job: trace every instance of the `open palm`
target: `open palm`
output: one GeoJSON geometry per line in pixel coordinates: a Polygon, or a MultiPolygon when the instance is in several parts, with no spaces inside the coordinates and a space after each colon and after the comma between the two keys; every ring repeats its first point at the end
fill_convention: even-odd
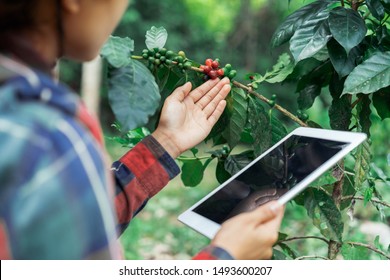
{"type": "Polygon", "coordinates": [[[191,83],[187,83],[181,87],[177,88],[166,100],[163,107],[158,127],[153,134],[156,139],[169,151],[174,158],[181,153],[193,147],[205,139],[223,112],[226,105],[225,99],[231,89],[229,79],[225,78],[223,79],[210,80],[192,91],[191,83]]]}

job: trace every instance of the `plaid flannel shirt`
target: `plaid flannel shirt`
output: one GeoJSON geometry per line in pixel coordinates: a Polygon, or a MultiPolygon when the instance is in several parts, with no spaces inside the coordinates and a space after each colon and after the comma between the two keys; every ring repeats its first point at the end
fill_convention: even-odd
{"type": "MultiPolygon", "coordinates": [[[[78,97],[64,86],[56,83],[48,76],[25,66],[0,54],[0,231],[0,259],[117,259],[122,257],[121,247],[117,236],[124,231],[133,217],[144,207],[148,200],[163,188],[180,170],[174,161],[158,142],[151,136],[147,137],[112,166],[111,172],[106,168],[101,129],[99,124],[87,111],[78,97]]],[[[228,259],[232,257],[222,249],[209,246],[197,255],[194,259],[228,259]]]]}

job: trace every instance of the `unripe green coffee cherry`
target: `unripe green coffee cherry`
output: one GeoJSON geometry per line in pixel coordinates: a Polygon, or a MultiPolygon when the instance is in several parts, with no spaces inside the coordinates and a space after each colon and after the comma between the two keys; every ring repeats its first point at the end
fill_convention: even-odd
{"type": "Polygon", "coordinates": [[[165,55],[166,55],[167,58],[172,58],[174,56],[174,52],[169,50],[168,50],[165,55]]]}
{"type": "Polygon", "coordinates": [[[186,58],[186,55],[184,51],[179,51],[178,54],[180,56],[183,58],[186,58]]]}
{"type": "Polygon", "coordinates": [[[308,114],[304,113],[302,115],[301,113],[300,119],[303,121],[307,121],[309,118],[308,114]]]}
{"type": "Polygon", "coordinates": [[[159,51],[162,56],[165,56],[167,52],[167,49],[165,48],[161,48],[163,49],[159,49],[161,50],[159,51]]]}
{"type": "Polygon", "coordinates": [[[190,69],[192,67],[192,63],[188,61],[184,63],[184,68],[186,69],[190,69]]]}
{"type": "Polygon", "coordinates": [[[231,70],[229,74],[228,75],[229,79],[232,79],[236,76],[237,72],[236,70],[231,70]]]}
{"type": "Polygon", "coordinates": [[[174,60],[179,63],[183,63],[184,60],[182,56],[176,56],[174,60]]]}

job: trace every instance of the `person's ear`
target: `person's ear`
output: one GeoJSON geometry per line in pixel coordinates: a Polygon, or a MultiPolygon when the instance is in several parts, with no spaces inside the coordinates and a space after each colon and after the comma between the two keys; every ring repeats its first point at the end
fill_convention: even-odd
{"type": "Polygon", "coordinates": [[[61,2],[63,11],[67,13],[74,14],[78,13],[80,11],[81,5],[80,0],[60,0],[61,2]]]}

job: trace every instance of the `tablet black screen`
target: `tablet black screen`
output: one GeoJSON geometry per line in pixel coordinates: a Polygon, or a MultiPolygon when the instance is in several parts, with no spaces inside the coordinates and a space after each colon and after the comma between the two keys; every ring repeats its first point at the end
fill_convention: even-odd
{"type": "Polygon", "coordinates": [[[347,143],[301,136],[293,135],[283,142],[241,174],[218,191],[193,210],[195,212],[217,223],[221,224],[226,220],[240,213],[252,210],[257,207],[271,200],[277,199],[296,185],[320,166],[341,150],[347,143]]]}

